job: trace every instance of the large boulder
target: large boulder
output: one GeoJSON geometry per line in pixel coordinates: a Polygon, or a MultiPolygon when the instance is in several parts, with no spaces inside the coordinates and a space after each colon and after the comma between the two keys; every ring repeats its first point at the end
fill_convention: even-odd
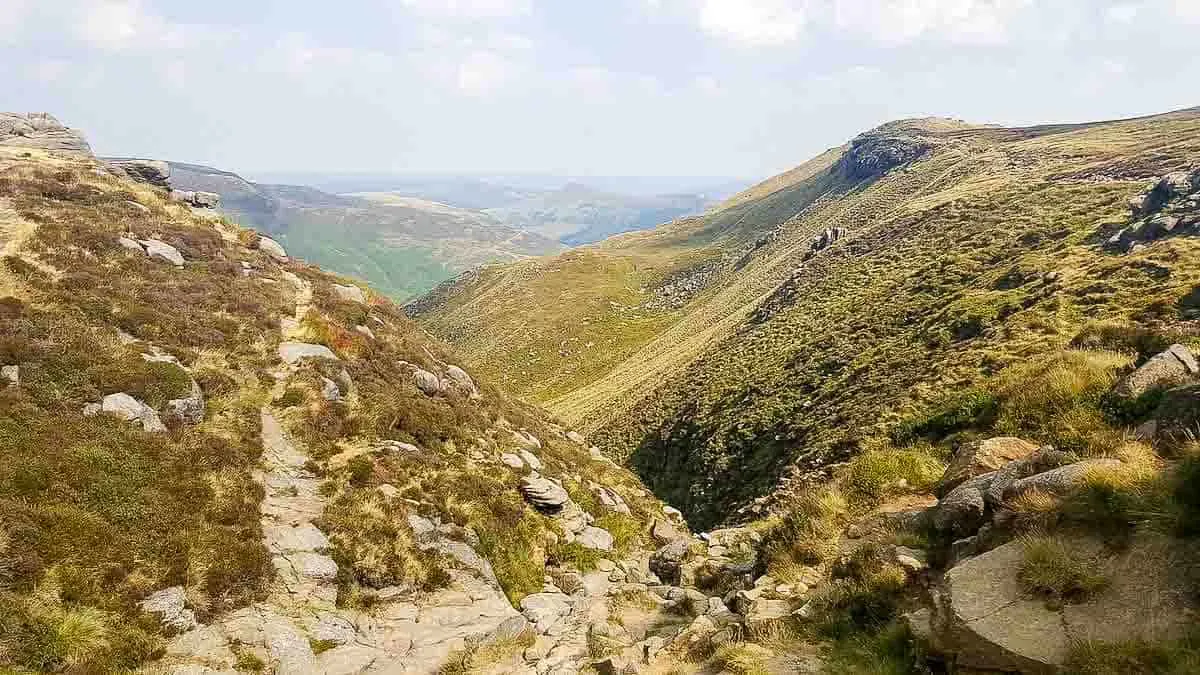
{"type": "Polygon", "coordinates": [[[429,371],[418,368],[414,372],[414,381],[419,390],[429,396],[435,396],[443,392],[444,388],[442,380],[435,374],[429,371]]]}
{"type": "Polygon", "coordinates": [[[914,612],[910,619],[936,652],[945,653],[958,669],[1030,673],[1056,673],[1068,656],[1071,644],[1077,641],[1123,642],[1142,639],[1158,642],[1180,638],[1193,626],[1196,601],[1189,589],[1200,572],[1200,558],[1194,548],[1161,535],[1142,532],[1121,553],[1106,558],[1101,542],[1086,540],[1067,540],[1068,546],[1079,555],[1096,558],[1108,584],[1095,595],[1075,604],[1048,605],[1044,599],[1030,595],[1019,583],[1018,574],[1024,558],[1024,542],[1010,542],[956,565],[945,574],[943,589],[936,594],[932,615],[914,612]]]}
{"type": "Polygon", "coordinates": [[[354,302],[362,304],[366,304],[366,297],[360,286],[349,284],[345,285],[337,284],[333,284],[333,290],[340,300],[348,302],[354,302]]]}
{"type": "Polygon", "coordinates": [[[283,246],[276,241],[268,237],[260,236],[257,242],[257,249],[278,260],[286,262],[288,260],[288,256],[283,246]]]}
{"type": "Polygon", "coordinates": [[[113,159],[106,162],[107,166],[115,173],[133,180],[163,189],[170,189],[169,179],[171,174],[170,165],[165,161],[142,159],[113,159]]]}
{"type": "Polygon", "coordinates": [[[85,414],[107,413],[126,421],[140,424],[146,432],[161,433],[167,430],[154,409],[141,401],[126,393],[121,392],[105,396],[100,404],[92,404],[84,409],[85,414]]]}
{"type": "Polygon", "coordinates": [[[651,557],[649,561],[649,569],[667,583],[678,583],[683,562],[687,554],[688,543],[686,539],[680,538],[661,546],[651,557]]]}
{"type": "Polygon", "coordinates": [[[1187,383],[1200,375],[1200,367],[1191,351],[1185,346],[1176,344],[1151,359],[1121,380],[1114,389],[1114,394],[1127,399],[1135,399],[1149,392],[1187,383]]]}
{"type": "Polygon", "coordinates": [[[943,476],[935,488],[935,492],[939,497],[944,496],[968,479],[997,470],[1012,461],[1022,459],[1034,452],[1038,446],[1018,438],[1010,437],[995,437],[989,439],[968,443],[959,448],[943,476]]]}
{"type": "Polygon", "coordinates": [[[74,154],[91,155],[91,149],[82,133],[64,126],[55,118],[47,113],[12,113],[0,112],[0,146],[7,146],[39,149],[74,154]]]}

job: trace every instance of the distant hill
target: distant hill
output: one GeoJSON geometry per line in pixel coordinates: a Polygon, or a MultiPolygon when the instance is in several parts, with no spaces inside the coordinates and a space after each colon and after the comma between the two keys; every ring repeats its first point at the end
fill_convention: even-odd
{"type": "Polygon", "coordinates": [[[305,186],[253,183],[233,173],[199,165],[171,162],[171,183],[180,189],[214,192],[222,195],[221,211],[234,218],[271,234],[296,255],[341,273],[364,279],[395,298],[404,299],[428,290],[439,282],[472,267],[493,262],[508,262],[562,250],[562,245],[542,235],[507,226],[482,213],[468,210],[444,208],[420,201],[383,200],[333,194],[305,186]]]}
{"type": "Polygon", "coordinates": [[[391,201],[407,198],[483,213],[504,225],[534,232],[572,246],[592,243],[618,233],[650,229],[680,217],[696,215],[747,186],[745,182],[727,178],[649,177],[588,177],[500,175],[485,177],[286,174],[270,174],[269,180],[309,185],[328,192],[372,196],[391,201]]]}
{"type": "MultiPolygon", "coordinates": [[[[1196,338],[1195,299],[1200,291],[1200,237],[1195,215],[1157,215],[1158,193],[1147,193],[1163,175],[1200,168],[1200,109],[1139,119],[1010,129],[934,119],[904,120],[883,125],[741,193],[703,214],[648,231],[626,234],[555,256],[491,268],[446,284],[408,307],[432,333],[450,342],[481,371],[590,434],[611,454],[626,458],[648,484],[703,528],[724,522],[782,484],[821,482],[834,467],[890,435],[905,419],[986,378],[1075,344],[1093,344],[1088,334],[1155,335],[1158,342],[1196,338]],[[1130,213],[1130,198],[1149,202],[1130,213]]],[[[1060,446],[1068,440],[1038,431],[1035,440],[1060,446]]],[[[1145,345],[1118,343],[1119,348],[1148,358],[1145,345]]],[[[1184,214],[1198,203],[1194,197],[1180,201],[1184,214]]]]}

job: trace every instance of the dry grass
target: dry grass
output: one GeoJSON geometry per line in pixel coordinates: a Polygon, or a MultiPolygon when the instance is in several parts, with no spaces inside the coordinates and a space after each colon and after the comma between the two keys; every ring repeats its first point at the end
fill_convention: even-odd
{"type": "Polygon", "coordinates": [[[1070,602],[1080,602],[1102,590],[1108,584],[1097,560],[1074,550],[1069,542],[1057,537],[1031,536],[1023,539],[1024,557],[1018,569],[1018,580],[1030,592],[1042,596],[1055,603],[1070,602]]]}

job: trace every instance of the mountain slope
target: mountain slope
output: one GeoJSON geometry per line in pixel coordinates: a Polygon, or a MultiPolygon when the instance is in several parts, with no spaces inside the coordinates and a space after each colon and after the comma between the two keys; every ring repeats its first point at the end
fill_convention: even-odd
{"type": "Polygon", "coordinates": [[[1105,239],[1132,220],[1125,201],[1154,185],[1155,176],[1200,165],[1200,112],[1193,110],[1134,120],[1012,129],[977,127],[944,120],[910,120],[885,125],[728,201],[714,212],[650,233],[622,237],[555,258],[486,271],[439,290],[411,309],[431,331],[455,344],[476,367],[508,378],[509,386],[598,437],[606,451],[629,460],[658,494],[679,507],[700,527],[720,522],[788,476],[817,479],[831,465],[862,451],[862,440],[884,434],[902,418],[946,392],[1068,343],[1087,325],[1106,320],[1190,332],[1183,305],[1200,281],[1196,238],[1173,235],[1122,257],[1104,250],[1105,239]],[[605,345],[606,353],[594,356],[584,345],[605,345]]]}
{"type": "Polygon", "coordinates": [[[439,282],[462,271],[485,263],[504,262],[558,251],[563,248],[549,238],[507,226],[474,211],[449,210],[417,202],[400,203],[330,194],[309,187],[252,183],[235,174],[197,165],[171,163],[173,185],[180,189],[218,193],[222,198],[221,210],[236,220],[261,228],[287,245],[295,254],[339,272],[366,280],[399,300],[423,292],[439,282]]]}
{"type": "Polygon", "coordinates": [[[495,659],[515,659],[511,672],[534,672],[519,652],[550,626],[531,606],[552,602],[560,631],[542,640],[560,665],[584,663],[589,612],[607,610],[610,571],[591,576],[575,611],[563,592],[549,590],[546,575],[578,580],[603,558],[644,576],[650,525],[664,510],[629,472],[591,454],[580,439],[456,364],[456,357],[412,323],[385,297],[260,245],[258,234],[194,212],[164,191],[117,175],[96,159],[0,145],[0,564],[0,668],[8,672],[123,673],[151,663],[168,671],[364,672],[374,669],[431,672],[487,643],[495,659]],[[518,607],[545,625],[528,624],[518,607]]]}

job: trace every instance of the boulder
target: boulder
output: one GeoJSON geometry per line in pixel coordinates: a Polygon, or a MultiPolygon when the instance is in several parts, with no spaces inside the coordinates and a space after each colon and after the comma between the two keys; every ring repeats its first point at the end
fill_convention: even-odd
{"type": "Polygon", "coordinates": [[[664,520],[655,520],[651,528],[651,536],[658,545],[664,545],[683,538],[683,536],[675,526],[664,520]]]}
{"type": "Polygon", "coordinates": [[[1192,439],[1200,428],[1200,384],[1193,384],[1167,390],[1144,431],[1148,433],[1149,439],[1156,439],[1172,441],[1183,441],[1192,439]]]}
{"type": "Polygon", "coordinates": [[[157,615],[163,626],[178,632],[184,632],[195,628],[197,624],[193,611],[185,607],[186,599],[184,589],[180,586],[175,586],[158,591],[143,600],[140,605],[143,611],[157,615]]]}
{"type": "Polygon", "coordinates": [[[586,439],[582,435],[577,432],[572,430],[573,431],[567,431],[565,435],[568,439],[577,444],[582,446],[586,446],[586,439]]]}
{"type": "Polygon", "coordinates": [[[520,603],[521,612],[528,621],[534,625],[535,630],[539,633],[546,633],[562,617],[569,613],[571,608],[570,598],[563,593],[536,593],[524,597],[520,603]]]}
{"type": "Polygon", "coordinates": [[[341,391],[337,383],[328,378],[321,376],[322,388],[321,392],[322,396],[325,400],[333,402],[340,401],[342,397],[341,391]]]}
{"type": "Polygon", "coordinates": [[[986,520],[986,506],[984,493],[995,477],[995,471],[976,477],[960,485],[940,500],[933,510],[931,522],[935,530],[962,535],[974,533],[986,520]]]}
{"type": "Polygon", "coordinates": [[[519,456],[509,453],[503,453],[500,458],[501,462],[513,469],[520,470],[525,468],[525,463],[519,456]]]}
{"type": "Polygon", "coordinates": [[[614,543],[614,539],[611,533],[604,529],[592,526],[588,526],[575,538],[578,543],[586,548],[595,550],[608,551],[612,550],[614,543]]]}
{"type": "Polygon", "coordinates": [[[1200,375],[1200,368],[1194,356],[1186,346],[1176,344],[1152,358],[1122,379],[1113,390],[1116,395],[1128,399],[1135,399],[1153,390],[1159,390],[1186,383],[1200,375]]]}
{"type": "Polygon", "coordinates": [[[286,363],[294,364],[305,358],[320,358],[332,360],[340,360],[327,346],[317,344],[294,342],[287,341],[280,344],[278,350],[279,357],[286,363]]]}
{"type": "Polygon", "coordinates": [[[150,185],[159,188],[169,190],[171,186],[169,180],[171,173],[170,165],[165,161],[142,159],[114,159],[106,162],[107,166],[115,173],[127,177],[132,180],[150,185]]]}
{"type": "Polygon", "coordinates": [[[1004,500],[1008,501],[1028,492],[1033,491],[1056,495],[1065,495],[1084,480],[1089,471],[1099,468],[1110,468],[1120,466],[1121,462],[1115,459],[1090,459],[1064,466],[1017,480],[1005,489],[1003,495],[1004,500]]]}
{"type": "Polygon", "coordinates": [[[523,478],[520,484],[519,489],[524,498],[536,508],[541,511],[548,513],[558,513],[569,501],[569,497],[566,491],[559,485],[534,473],[523,478]]]}
{"type": "Polygon", "coordinates": [[[118,237],[118,244],[125,249],[139,253],[144,255],[146,252],[142,245],[132,238],[125,236],[118,237]]]}
{"type": "Polygon", "coordinates": [[[1167,174],[1160,181],[1158,185],[1158,189],[1168,196],[1169,199],[1184,196],[1190,193],[1193,189],[1193,177],[1186,172],[1181,171],[1167,174]]]}
{"type": "Polygon", "coordinates": [[[760,598],[751,602],[745,614],[745,621],[748,628],[752,631],[762,631],[775,623],[789,619],[792,611],[791,605],[787,600],[766,599],[760,598]]]}
{"type": "Polygon", "coordinates": [[[596,498],[600,505],[609,510],[627,515],[630,515],[630,509],[621,496],[614,490],[603,485],[588,480],[588,488],[596,498]]]}
{"type": "Polygon", "coordinates": [[[144,248],[147,255],[151,258],[157,257],[167,261],[177,267],[181,267],[184,263],[184,259],[182,255],[175,247],[156,239],[146,239],[139,242],[144,248]]]}
{"type": "Polygon", "coordinates": [[[0,146],[7,146],[39,149],[72,154],[91,155],[91,149],[82,133],[64,126],[55,118],[47,113],[10,113],[0,112],[0,146]]]}
{"type": "Polygon", "coordinates": [[[260,236],[257,243],[257,249],[280,261],[288,261],[288,256],[283,246],[274,240],[264,236],[260,236]]]}
{"type": "MultiPolygon", "coordinates": [[[[1025,554],[1023,541],[1010,542],[958,564],[944,574],[944,592],[936,593],[932,616],[914,615],[913,619],[934,650],[951,655],[956,667],[994,671],[1032,673],[1056,673],[1067,658],[1072,641],[1083,640],[1114,642],[1143,639],[1157,642],[1179,638],[1193,625],[1196,603],[1188,589],[1188,569],[1195,571],[1199,562],[1194,551],[1167,537],[1147,532],[1138,534],[1125,551],[1102,562],[1108,584],[1099,594],[1079,604],[1069,604],[1057,609],[1023,591],[1017,576],[1025,554]]],[[[1091,556],[1104,550],[1099,541],[1071,540],[1068,545],[1091,556]]]]}
{"type": "Polygon", "coordinates": [[[6,365],[1,367],[0,368],[0,380],[3,380],[6,384],[6,386],[20,386],[20,369],[18,365],[6,365]]]}
{"type": "Polygon", "coordinates": [[[366,304],[366,297],[361,288],[355,285],[347,285],[333,284],[333,290],[340,300],[348,302],[354,302],[362,304],[366,304]]]}
{"type": "Polygon", "coordinates": [[[662,546],[651,555],[648,568],[665,582],[675,584],[679,582],[681,568],[687,553],[687,540],[680,538],[662,546]]]}
{"type": "Polygon", "coordinates": [[[156,433],[166,432],[166,427],[162,423],[155,411],[144,403],[124,392],[109,395],[104,397],[96,412],[101,412],[113,415],[126,421],[140,423],[145,431],[156,433]]]}
{"type": "Polygon", "coordinates": [[[443,392],[443,382],[432,372],[417,368],[414,373],[414,381],[419,390],[429,396],[435,396],[443,392]]]}
{"type": "Polygon", "coordinates": [[[542,470],[543,464],[537,456],[525,449],[519,450],[519,454],[523,461],[535,472],[542,470]]]}
{"type": "Polygon", "coordinates": [[[458,366],[454,365],[450,365],[446,367],[446,378],[452,383],[472,395],[477,395],[477,388],[470,375],[464,370],[458,366]]]}
{"type": "Polygon", "coordinates": [[[177,419],[184,424],[195,425],[203,421],[206,407],[203,392],[194,379],[191,383],[191,391],[188,396],[167,401],[167,410],[171,417],[177,419]]]}
{"type": "Polygon", "coordinates": [[[989,439],[968,443],[960,447],[934,490],[939,497],[946,495],[965,481],[980,475],[998,470],[1009,462],[1025,458],[1039,447],[1019,438],[1009,437],[995,437],[989,439]]]}

